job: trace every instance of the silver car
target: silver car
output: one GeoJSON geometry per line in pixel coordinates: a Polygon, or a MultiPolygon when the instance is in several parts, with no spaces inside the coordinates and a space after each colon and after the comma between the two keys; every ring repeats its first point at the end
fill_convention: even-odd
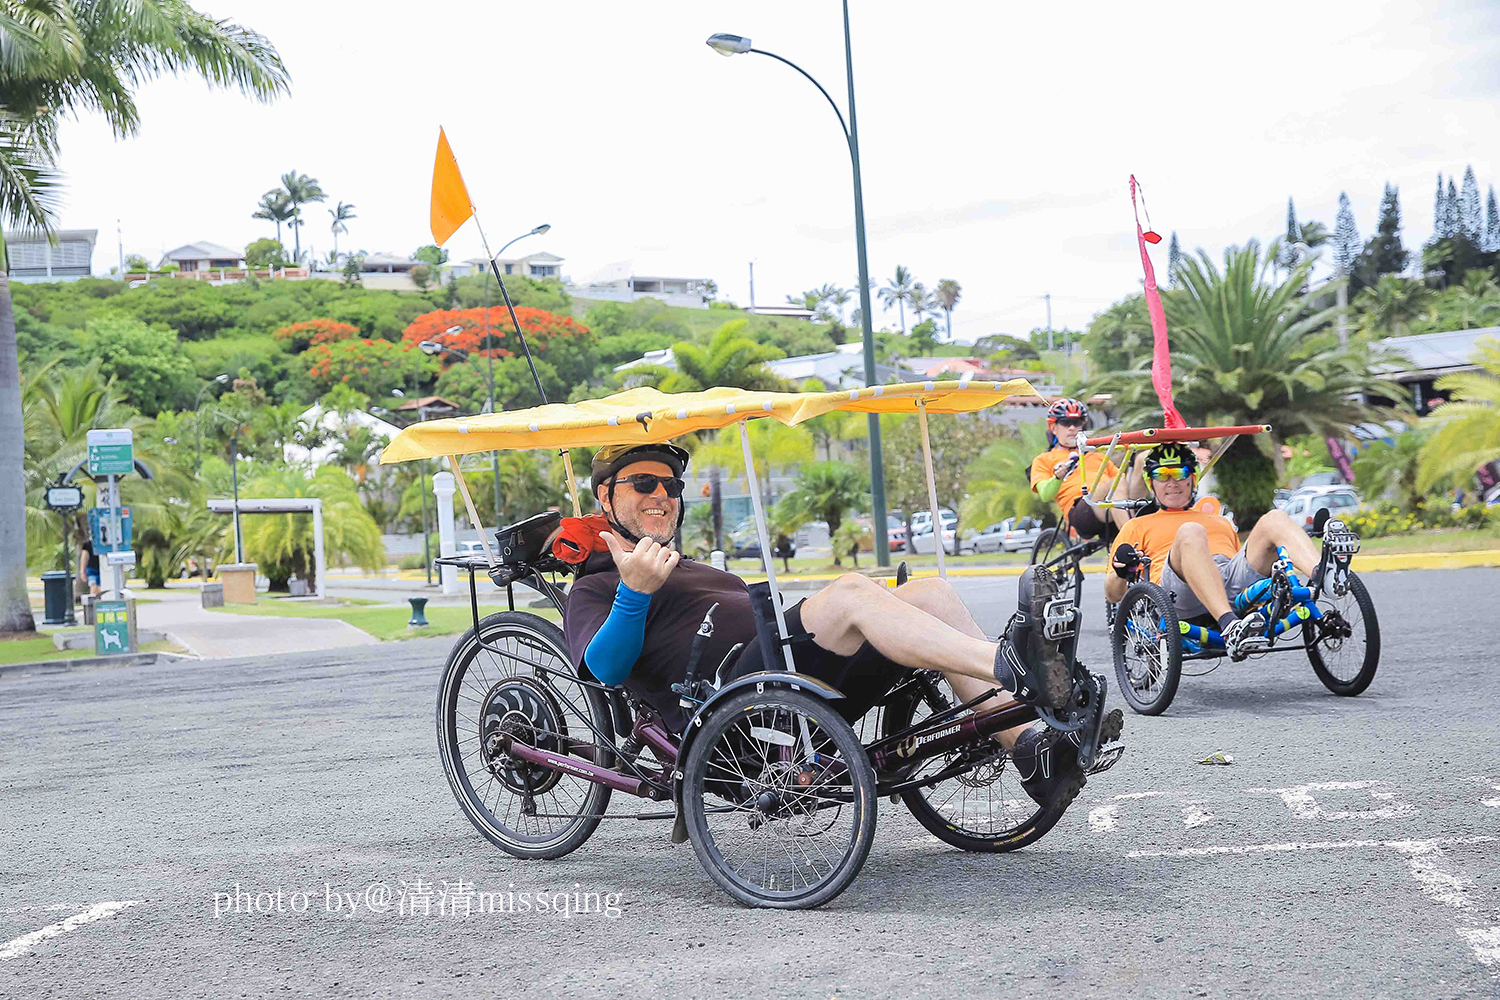
{"type": "Polygon", "coordinates": [[[1311,535],[1319,509],[1328,509],[1331,517],[1348,517],[1358,511],[1362,502],[1359,494],[1355,488],[1348,486],[1331,486],[1299,491],[1290,498],[1282,509],[1299,526],[1311,535]]]}

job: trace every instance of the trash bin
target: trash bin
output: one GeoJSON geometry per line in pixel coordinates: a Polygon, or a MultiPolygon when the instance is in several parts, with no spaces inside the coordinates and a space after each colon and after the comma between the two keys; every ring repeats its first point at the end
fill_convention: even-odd
{"type": "Polygon", "coordinates": [[[65,571],[49,571],[42,574],[44,593],[44,624],[52,625],[65,624],[72,605],[72,575],[65,571]]]}

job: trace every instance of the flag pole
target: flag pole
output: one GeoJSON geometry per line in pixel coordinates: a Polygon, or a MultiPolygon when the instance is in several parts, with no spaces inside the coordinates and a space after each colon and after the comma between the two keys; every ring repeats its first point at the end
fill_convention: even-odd
{"type": "MultiPolygon", "coordinates": [[[[520,327],[514,308],[504,284],[497,264],[491,251],[476,209],[470,203],[475,223],[492,270],[497,280],[514,329],[518,336],[536,387],[543,404],[549,403],[538,373],[527,341],[520,327]]],[[[567,487],[574,506],[575,516],[583,516],[568,449],[560,449],[559,454],[563,459],[567,487]]]]}

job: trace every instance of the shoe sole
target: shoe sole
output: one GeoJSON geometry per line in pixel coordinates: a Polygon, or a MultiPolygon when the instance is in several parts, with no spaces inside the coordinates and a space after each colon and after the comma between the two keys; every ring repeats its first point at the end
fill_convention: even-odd
{"type": "Polygon", "coordinates": [[[1045,608],[1059,593],[1054,575],[1039,566],[1033,573],[1030,609],[1031,629],[1028,654],[1032,664],[1040,673],[1038,703],[1048,708],[1059,708],[1067,704],[1072,693],[1072,678],[1067,658],[1062,654],[1059,641],[1045,639],[1040,626],[1045,620],[1045,608]]]}
{"type": "MultiPolygon", "coordinates": [[[[1081,769],[1076,769],[1059,790],[1049,808],[1062,813],[1074,801],[1087,782],[1088,774],[1081,769]]],[[[1123,730],[1123,712],[1117,708],[1106,713],[1104,722],[1101,727],[1098,746],[1102,746],[1118,740],[1123,730]]]]}

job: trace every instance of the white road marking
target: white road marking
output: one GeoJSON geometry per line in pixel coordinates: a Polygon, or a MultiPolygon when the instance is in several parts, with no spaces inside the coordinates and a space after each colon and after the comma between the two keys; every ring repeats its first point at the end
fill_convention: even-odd
{"type": "Polygon", "coordinates": [[[1500,967],[1500,926],[1485,928],[1456,928],[1457,934],[1468,943],[1479,961],[1486,966],[1500,967]]]}
{"type": "Polygon", "coordinates": [[[1444,865],[1445,853],[1433,843],[1424,841],[1398,845],[1396,849],[1409,855],[1408,866],[1413,877],[1426,895],[1438,902],[1456,909],[1473,910],[1473,903],[1467,892],[1468,883],[1449,872],[1444,865]]]}
{"type": "Polygon", "coordinates": [[[1352,840],[1309,842],[1296,842],[1250,845],[1222,845],[1173,849],[1142,849],[1126,852],[1126,858],[1173,857],[1204,857],[1222,855],[1239,855],[1317,850],[1381,847],[1410,851],[1418,845],[1447,846],[1496,842],[1499,838],[1487,834],[1461,837],[1437,838],[1422,841],[1408,840],[1352,840]]]}
{"type": "MultiPolygon", "coordinates": [[[[1496,791],[1500,791],[1500,784],[1494,783],[1488,778],[1480,776],[1473,776],[1473,780],[1477,781],[1488,786],[1496,791]]],[[[1500,798],[1480,799],[1480,805],[1492,808],[1500,808],[1500,798]]]]}
{"type": "Polygon", "coordinates": [[[1213,821],[1215,818],[1214,814],[1207,812],[1201,808],[1199,804],[1189,804],[1182,809],[1182,817],[1185,828],[1192,829],[1213,821]]]}
{"type": "Polygon", "coordinates": [[[52,924],[11,940],[0,946],[0,960],[9,960],[24,954],[41,941],[73,930],[87,923],[110,916],[131,906],[144,902],[144,900],[110,901],[97,904],[58,923],[52,924]]]}
{"type": "Polygon", "coordinates": [[[1119,801],[1135,799],[1141,799],[1160,796],[1165,793],[1158,791],[1119,794],[1114,796],[1112,801],[1090,811],[1087,818],[1090,828],[1096,832],[1104,832],[1117,825],[1118,819],[1119,801]]]}
{"type": "Polygon", "coordinates": [[[1374,781],[1333,781],[1312,783],[1284,788],[1250,788],[1245,791],[1254,794],[1274,794],[1279,796],[1290,810],[1301,818],[1342,819],[1385,819],[1415,813],[1416,809],[1408,803],[1397,801],[1393,791],[1371,791],[1371,797],[1388,804],[1370,810],[1324,810],[1311,793],[1317,791],[1358,790],[1372,788],[1382,783],[1374,781]]]}

